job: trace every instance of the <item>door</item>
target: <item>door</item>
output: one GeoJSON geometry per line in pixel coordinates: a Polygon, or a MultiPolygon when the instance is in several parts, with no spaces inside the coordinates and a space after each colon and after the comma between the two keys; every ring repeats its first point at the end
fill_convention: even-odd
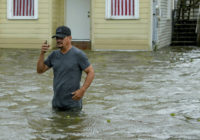
{"type": "Polygon", "coordinates": [[[66,22],[65,22],[67,26],[71,29],[72,35],[72,39],[75,40],[90,40],[90,0],[66,0],[66,6],[65,4],[66,10],[66,22]]]}

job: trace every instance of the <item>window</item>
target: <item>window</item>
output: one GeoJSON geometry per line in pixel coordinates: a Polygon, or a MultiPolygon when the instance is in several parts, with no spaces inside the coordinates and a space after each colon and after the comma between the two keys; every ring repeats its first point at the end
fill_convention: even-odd
{"type": "Polygon", "coordinates": [[[106,0],[106,18],[109,19],[138,19],[139,17],[139,0],[106,0]]]}
{"type": "Polygon", "coordinates": [[[7,0],[8,4],[7,2],[7,18],[10,19],[37,19],[38,17],[38,0],[7,0]]]}

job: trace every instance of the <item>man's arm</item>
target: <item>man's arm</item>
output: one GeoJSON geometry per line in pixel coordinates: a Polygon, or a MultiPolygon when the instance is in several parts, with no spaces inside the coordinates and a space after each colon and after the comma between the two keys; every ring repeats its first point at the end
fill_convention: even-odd
{"type": "Polygon", "coordinates": [[[75,95],[71,98],[74,100],[79,100],[83,97],[85,92],[91,84],[94,78],[94,70],[91,64],[89,67],[88,67],[84,70],[87,75],[84,83],[82,87],[78,90],[72,93],[73,94],[75,95]]]}
{"type": "Polygon", "coordinates": [[[44,64],[44,58],[45,54],[48,50],[49,46],[48,44],[44,43],[42,46],[40,55],[38,60],[37,67],[37,73],[41,74],[42,73],[43,73],[49,69],[49,67],[48,66],[44,64]]]}

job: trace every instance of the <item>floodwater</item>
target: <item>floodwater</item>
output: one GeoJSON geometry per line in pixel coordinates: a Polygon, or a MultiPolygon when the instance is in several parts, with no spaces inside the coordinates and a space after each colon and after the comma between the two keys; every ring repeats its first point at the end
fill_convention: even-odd
{"type": "Polygon", "coordinates": [[[194,47],[168,47],[155,52],[96,52],[88,51],[86,52],[95,69],[96,75],[94,82],[88,90],[83,99],[83,109],[81,113],[65,112],[56,112],[51,109],[51,100],[53,96],[52,89],[52,69],[41,75],[36,73],[36,64],[40,50],[0,49],[0,140],[16,140],[69,139],[74,140],[78,139],[85,140],[103,139],[107,140],[142,139],[200,139],[200,57],[200,48],[194,47]]]}

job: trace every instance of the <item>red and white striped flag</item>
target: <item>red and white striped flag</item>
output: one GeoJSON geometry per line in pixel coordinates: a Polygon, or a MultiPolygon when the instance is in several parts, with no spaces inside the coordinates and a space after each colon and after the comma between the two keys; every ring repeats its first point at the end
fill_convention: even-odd
{"type": "Polygon", "coordinates": [[[13,16],[34,16],[34,0],[13,0],[13,16]]]}
{"type": "Polygon", "coordinates": [[[111,16],[135,16],[135,0],[111,0],[111,16]]]}

